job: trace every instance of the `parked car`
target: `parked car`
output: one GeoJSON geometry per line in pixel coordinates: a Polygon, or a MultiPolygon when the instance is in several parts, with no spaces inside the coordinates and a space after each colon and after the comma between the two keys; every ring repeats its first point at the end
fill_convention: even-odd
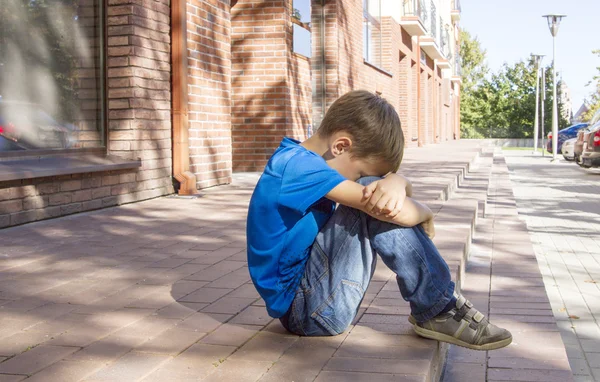
{"type": "MultiPolygon", "coordinates": [[[[588,123],[580,123],[568,127],[558,131],[558,140],[557,144],[558,148],[557,147],[558,152],[561,152],[563,142],[569,139],[577,137],[577,133],[582,129],[586,128],[588,125],[588,123]]],[[[552,131],[548,135],[547,147],[547,151],[551,153],[553,152],[552,145],[552,131]]]]}
{"type": "Polygon", "coordinates": [[[2,145],[0,145],[0,151],[6,151],[30,149],[43,149],[70,148],[73,142],[72,136],[77,127],[68,123],[61,123],[57,121],[37,104],[15,101],[8,101],[0,100],[0,138],[2,138],[2,145]]]}
{"type": "Polygon", "coordinates": [[[580,159],[582,167],[588,168],[595,167],[600,167],[600,111],[594,116],[593,121],[595,122],[588,130],[584,135],[583,146],[583,151],[580,159]]]}
{"type": "Polygon", "coordinates": [[[577,140],[577,138],[572,138],[565,141],[564,142],[561,149],[563,157],[568,161],[573,161],[574,159],[574,151],[575,143],[577,140]]]}
{"type": "Polygon", "coordinates": [[[583,153],[589,141],[591,131],[597,127],[600,123],[600,110],[594,116],[590,122],[588,127],[579,131],[577,136],[577,140],[574,147],[574,159],[578,165],[585,168],[589,167],[591,166],[587,165],[582,161],[583,153]]]}

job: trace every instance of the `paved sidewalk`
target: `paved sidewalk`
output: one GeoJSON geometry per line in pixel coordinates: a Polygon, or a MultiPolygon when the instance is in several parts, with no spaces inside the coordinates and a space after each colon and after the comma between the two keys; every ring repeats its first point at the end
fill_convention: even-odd
{"type": "Polygon", "coordinates": [[[562,160],[555,164],[549,163],[549,157],[533,156],[529,153],[505,151],[519,212],[528,227],[540,267],[544,276],[544,283],[568,353],[570,362],[576,381],[600,381],[600,280],[600,170],[581,170],[577,165],[562,160]]]}
{"type": "MultiPolygon", "coordinates": [[[[424,381],[437,378],[444,349],[436,342],[416,337],[407,321],[408,306],[400,297],[393,275],[380,263],[359,312],[358,323],[341,336],[322,338],[301,338],[285,332],[278,322],[267,316],[262,302],[250,282],[246,263],[245,240],[245,220],[247,205],[258,174],[238,174],[233,185],[206,190],[199,199],[164,198],[2,230],[0,238],[0,381],[193,381],[424,381]]],[[[436,243],[455,269],[468,245],[475,204],[457,200],[443,203],[457,183],[458,175],[475,156],[479,144],[475,142],[460,142],[407,151],[403,171],[415,180],[415,193],[430,203],[441,219],[436,243]]]]}

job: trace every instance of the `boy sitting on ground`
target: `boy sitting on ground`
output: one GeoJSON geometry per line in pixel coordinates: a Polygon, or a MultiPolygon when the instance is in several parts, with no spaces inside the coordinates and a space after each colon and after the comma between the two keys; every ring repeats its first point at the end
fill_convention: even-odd
{"type": "Polygon", "coordinates": [[[411,313],[409,319],[416,333],[422,336],[478,350],[489,350],[507,346],[513,339],[509,332],[492,324],[463,297],[455,292],[448,267],[431,240],[434,235],[433,215],[429,208],[413,199],[411,183],[397,173],[403,155],[404,139],[397,113],[389,103],[379,96],[366,91],[352,91],[338,99],[327,112],[316,134],[301,143],[289,138],[284,139],[269,161],[255,189],[250,203],[247,224],[248,264],[252,280],[265,303],[269,315],[280,320],[283,326],[292,333],[308,336],[337,335],[345,331],[355,317],[374,272],[378,255],[395,274],[402,297],[410,303],[411,313]]]}

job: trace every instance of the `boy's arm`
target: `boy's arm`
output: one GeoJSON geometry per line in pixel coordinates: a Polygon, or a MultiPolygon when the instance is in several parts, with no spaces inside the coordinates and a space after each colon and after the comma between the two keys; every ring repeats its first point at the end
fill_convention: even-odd
{"type": "Polygon", "coordinates": [[[395,217],[389,217],[385,215],[378,215],[368,210],[367,205],[369,198],[364,197],[363,191],[365,187],[353,181],[346,180],[341,183],[330,191],[325,197],[337,203],[358,209],[379,220],[385,221],[407,227],[411,227],[432,219],[433,215],[430,209],[426,206],[409,197],[406,198],[400,211],[395,217]]]}

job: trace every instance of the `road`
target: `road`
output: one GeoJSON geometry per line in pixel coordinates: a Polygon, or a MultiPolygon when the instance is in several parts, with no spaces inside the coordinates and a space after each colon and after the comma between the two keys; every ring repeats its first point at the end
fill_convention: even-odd
{"type": "Polygon", "coordinates": [[[580,169],[576,164],[561,159],[559,163],[551,163],[549,157],[534,156],[531,152],[504,150],[520,217],[526,221],[554,314],[557,319],[576,381],[600,381],[600,186],[600,171],[580,169]]]}

